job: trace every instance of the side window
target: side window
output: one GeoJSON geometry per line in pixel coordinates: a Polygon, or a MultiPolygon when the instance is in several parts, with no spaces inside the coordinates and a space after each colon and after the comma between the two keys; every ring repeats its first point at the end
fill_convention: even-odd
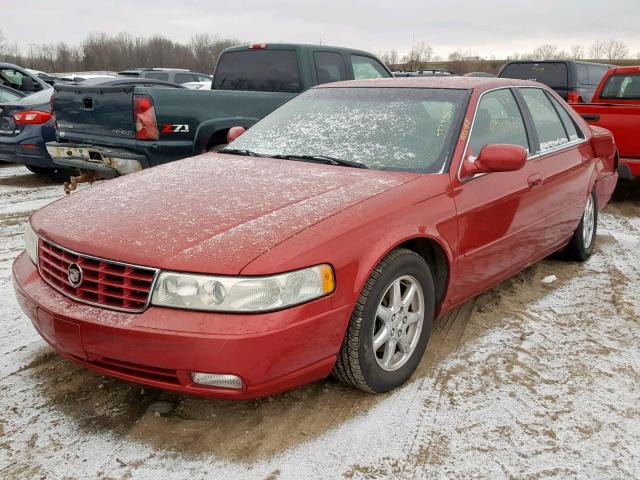
{"type": "Polygon", "coordinates": [[[314,52],[314,61],[318,80],[318,84],[322,84],[327,83],[349,79],[346,72],[346,66],[342,55],[334,52],[314,52]]]}
{"type": "Polygon", "coordinates": [[[168,77],[169,79],[168,73],[164,72],[146,72],[144,75],[145,78],[149,78],[154,79],[168,81],[168,77]]]}
{"type": "Polygon", "coordinates": [[[358,80],[363,79],[385,78],[389,76],[388,72],[380,63],[374,59],[369,57],[357,55],[351,55],[351,59],[354,75],[354,79],[358,80]]]}
{"type": "Polygon", "coordinates": [[[483,95],[478,106],[469,142],[471,155],[477,156],[485,145],[492,144],[513,144],[522,146],[529,149],[529,145],[524,121],[514,96],[509,88],[489,92],[483,95]]]}
{"type": "Polygon", "coordinates": [[[574,121],[564,107],[553,97],[548,93],[546,94],[556,109],[558,113],[561,118],[562,122],[569,137],[570,141],[573,141],[584,137],[582,133],[577,127],[574,121]]]}
{"type": "Polygon", "coordinates": [[[600,96],[603,99],[640,99],[640,74],[619,75],[619,74],[609,77],[600,96]]]}
{"type": "Polygon", "coordinates": [[[190,73],[176,73],[174,83],[180,84],[197,81],[195,75],[190,73]]]}
{"type": "Polygon", "coordinates": [[[590,85],[598,85],[608,70],[608,67],[592,66],[588,66],[589,74],[590,85]]]}
{"type": "Polygon", "coordinates": [[[543,90],[536,88],[521,88],[520,90],[529,109],[539,138],[541,152],[569,142],[569,140],[563,124],[558,114],[543,90]]]}
{"type": "Polygon", "coordinates": [[[582,85],[587,85],[591,84],[589,76],[589,73],[588,66],[584,64],[576,64],[576,68],[578,83],[582,85]]]}

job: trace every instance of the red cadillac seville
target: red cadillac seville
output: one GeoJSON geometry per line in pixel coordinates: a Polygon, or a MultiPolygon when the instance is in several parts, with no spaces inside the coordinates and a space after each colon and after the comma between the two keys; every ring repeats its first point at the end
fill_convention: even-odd
{"type": "Polygon", "coordinates": [[[531,82],[481,78],[418,78],[373,80],[327,84],[304,93],[275,111],[218,153],[210,153],[112,180],[55,202],[32,215],[25,231],[26,248],[13,265],[15,291],[22,307],[44,339],[67,359],[113,377],[183,392],[238,399],[268,395],[334,374],[341,380],[365,391],[384,392],[404,384],[421,360],[436,316],[556,251],[577,262],[588,259],[595,246],[598,213],[609,200],[617,180],[617,151],[610,132],[588,125],[546,86],[531,82]]]}

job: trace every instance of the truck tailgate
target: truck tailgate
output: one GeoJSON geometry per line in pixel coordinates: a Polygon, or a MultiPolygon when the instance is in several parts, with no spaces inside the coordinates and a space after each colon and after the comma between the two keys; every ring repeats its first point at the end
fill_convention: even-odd
{"type": "Polygon", "coordinates": [[[54,98],[54,111],[60,136],[63,137],[67,134],[79,133],[126,138],[135,138],[133,114],[133,86],[110,86],[106,87],[56,84],[54,98]]]}
{"type": "Polygon", "coordinates": [[[600,104],[592,103],[594,104],[573,104],[571,105],[589,124],[599,126],[610,130],[613,134],[621,157],[625,158],[640,158],[640,114],[640,105],[600,104]]]}

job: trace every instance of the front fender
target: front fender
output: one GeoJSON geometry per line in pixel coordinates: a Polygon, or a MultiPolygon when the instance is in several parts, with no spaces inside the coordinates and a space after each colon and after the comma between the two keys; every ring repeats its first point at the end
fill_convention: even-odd
{"type": "Polygon", "coordinates": [[[237,116],[235,117],[231,117],[206,121],[201,123],[197,128],[194,140],[193,150],[193,154],[197,155],[206,151],[209,141],[213,136],[222,132],[225,132],[225,139],[226,137],[226,131],[235,126],[241,126],[247,128],[249,128],[255,124],[261,118],[253,117],[245,117],[237,116]]]}

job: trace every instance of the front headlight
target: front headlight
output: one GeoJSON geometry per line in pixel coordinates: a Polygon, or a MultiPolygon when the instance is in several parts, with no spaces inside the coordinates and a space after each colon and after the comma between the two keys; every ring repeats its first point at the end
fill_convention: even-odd
{"type": "Polygon", "coordinates": [[[33,263],[37,265],[38,259],[38,237],[37,235],[31,226],[28,220],[25,225],[24,239],[25,243],[25,249],[29,257],[33,263]]]}
{"type": "Polygon", "coordinates": [[[228,277],[164,272],[160,273],[154,289],[151,303],[154,305],[196,310],[227,312],[256,312],[276,310],[296,305],[332,293],[336,287],[333,271],[329,265],[324,264],[275,276],[252,277],[228,277]]]}

